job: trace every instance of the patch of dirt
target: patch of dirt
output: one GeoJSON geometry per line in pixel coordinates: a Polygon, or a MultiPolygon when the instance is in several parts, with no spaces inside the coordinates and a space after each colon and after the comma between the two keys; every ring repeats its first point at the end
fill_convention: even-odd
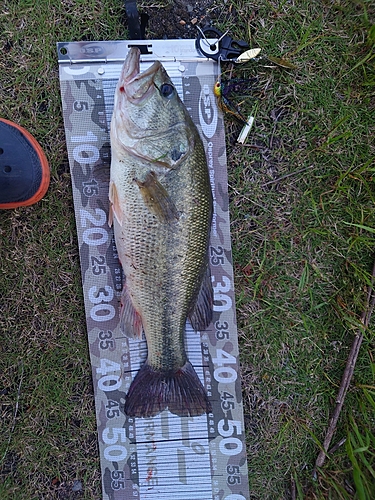
{"type": "Polygon", "coordinates": [[[51,499],[62,500],[74,500],[82,497],[83,493],[83,486],[80,480],[75,480],[71,482],[64,483],[66,482],[60,482],[58,478],[54,478],[51,483],[51,499]]]}
{"type": "Polygon", "coordinates": [[[146,32],[146,38],[163,39],[171,39],[175,38],[192,39],[196,38],[198,32],[197,25],[201,28],[212,25],[216,17],[213,0],[204,0],[197,2],[182,0],[178,0],[170,3],[164,7],[159,7],[145,6],[139,10],[149,16],[146,32]]]}

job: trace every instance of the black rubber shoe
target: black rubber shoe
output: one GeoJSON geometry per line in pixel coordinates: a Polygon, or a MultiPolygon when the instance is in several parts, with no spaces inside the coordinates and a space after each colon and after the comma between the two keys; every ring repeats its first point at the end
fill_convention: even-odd
{"type": "Polygon", "coordinates": [[[45,194],[48,188],[50,180],[50,171],[47,159],[41,147],[34,137],[26,130],[22,127],[10,121],[0,118],[0,209],[9,209],[31,205],[39,201],[45,194]]]}

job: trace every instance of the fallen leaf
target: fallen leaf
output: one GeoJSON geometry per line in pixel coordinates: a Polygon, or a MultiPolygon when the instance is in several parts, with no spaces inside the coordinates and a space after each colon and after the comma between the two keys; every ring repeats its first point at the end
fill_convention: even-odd
{"type": "Polygon", "coordinates": [[[249,264],[246,265],[246,266],[242,268],[242,270],[245,276],[251,276],[253,273],[253,267],[249,264]]]}
{"type": "Polygon", "coordinates": [[[271,56],[267,56],[267,59],[272,62],[279,66],[290,69],[297,69],[297,66],[284,59],[271,56]]]}

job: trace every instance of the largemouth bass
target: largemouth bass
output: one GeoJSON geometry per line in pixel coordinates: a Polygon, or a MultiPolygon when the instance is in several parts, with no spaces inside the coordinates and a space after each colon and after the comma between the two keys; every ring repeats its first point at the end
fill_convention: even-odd
{"type": "Polygon", "coordinates": [[[109,195],[117,251],[126,279],[121,296],[120,329],[131,338],[141,337],[143,328],[147,341],[148,357],[131,384],[126,398],[125,411],[129,416],[150,417],[166,409],[180,416],[194,416],[212,411],[207,395],[185,352],[184,341],[185,324],[188,317],[195,331],[205,329],[211,321],[213,297],[208,261],[208,245],[212,214],[212,197],[204,148],[198,132],[161,63],[157,62],[140,75],[140,50],[131,48],[125,61],[115,93],[114,109],[111,124],[111,146],[112,156],[109,195]]]}

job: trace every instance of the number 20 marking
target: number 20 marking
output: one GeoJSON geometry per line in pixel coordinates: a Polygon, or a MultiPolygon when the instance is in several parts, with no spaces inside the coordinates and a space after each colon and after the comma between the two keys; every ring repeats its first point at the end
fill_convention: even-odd
{"type": "Polygon", "coordinates": [[[107,219],[106,213],[101,208],[96,208],[95,211],[97,217],[96,217],[85,209],[80,209],[81,223],[82,228],[86,228],[87,222],[88,220],[96,227],[88,228],[84,230],[82,237],[84,242],[90,246],[98,246],[103,244],[107,242],[108,238],[108,233],[106,229],[102,227],[105,223],[107,219]]]}

